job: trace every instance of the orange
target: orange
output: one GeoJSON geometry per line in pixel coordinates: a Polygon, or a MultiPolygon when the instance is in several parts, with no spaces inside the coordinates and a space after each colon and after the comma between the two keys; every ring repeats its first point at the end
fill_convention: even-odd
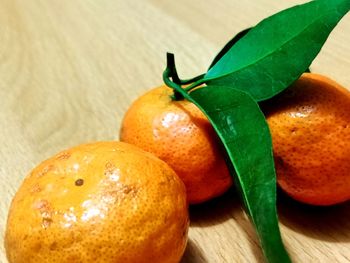
{"type": "Polygon", "coordinates": [[[210,123],[201,111],[192,103],[185,100],[175,101],[170,97],[173,93],[172,89],[165,86],[161,86],[150,91],[140,97],[134,102],[126,113],[123,120],[120,135],[120,140],[133,144],[145,150],[154,154],[171,166],[183,181],[187,190],[188,201],[192,204],[206,201],[223,193],[231,186],[232,181],[225,163],[222,150],[217,136],[210,123]]]}
{"type": "Polygon", "coordinates": [[[13,199],[9,213],[5,238],[5,245],[9,262],[13,263],[94,262],[129,263],[153,262],[158,263],[179,262],[185,248],[189,223],[185,187],[173,170],[165,163],[154,156],[133,146],[118,142],[100,142],[78,146],[62,152],[45,161],[35,168],[25,180],[13,199]]]}
{"type": "Polygon", "coordinates": [[[296,200],[313,205],[330,205],[340,203],[350,199],[350,92],[329,78],[316,74],[305,74],[285,92],[268,102],[269,105],[265,111],[272,136],[278,183],[285,192],[296,200]]]}

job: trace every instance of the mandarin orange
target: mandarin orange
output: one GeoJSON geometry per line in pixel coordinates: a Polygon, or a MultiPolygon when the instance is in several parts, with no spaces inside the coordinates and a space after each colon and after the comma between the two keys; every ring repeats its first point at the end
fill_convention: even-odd
{"type": "Polygon", "coordinates": [[[160,263],[180,261],[185,248],[189,223],[185,187],[174,171],[164,162],[154,156],[128,144],[117,142],[100,142],[80,146],[64,151],[45,161],[35,168],[25,180],[13,199],[9,213],[5,238],[5,245],[9,263],[76,262],[120,262],[127,263],[156,262],[160,263]]]}
{"type": "Polygon", "coordinates": [[[134,102],[126,113],[122,123],[120,135],[120,140],[129,143],[133,144],[145,150],[154,154],[171,166],[183,181],[187,190],[188,201],[192,204],[204,202],[225,192],[232,185],[232,180],[225,162],[222,149],[217,136],[209,121],[199,109],[192,103],[186,100],[174,101],[170,97],[173,93],[172,89],[165,86],[161,86],[150,91],[140,97],[134,102]]]}
{"type": "Polygon", "coordinates": [[[287,90],[267,103],[269,105],[264,109],[272,136],[278,183],[285,192],[296,200],[313,205],[330,205],[340,203],[350,199],[350,92],[329,78],[316,74],[306,73],[287,90]]]}

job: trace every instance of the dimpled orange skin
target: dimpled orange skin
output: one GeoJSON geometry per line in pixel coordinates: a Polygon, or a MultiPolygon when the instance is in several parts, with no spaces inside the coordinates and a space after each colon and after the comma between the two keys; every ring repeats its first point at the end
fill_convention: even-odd
{"type": "Polygon", "coordinates": [[[224,160],[223,154],[219,144],[218,138],[210,123],[201,111],[192,103],[185,100],[175,101],[170,98],[173,93],[172,89],[162,86],[151,90],[137,99],[131,106],[125,115],[121,127],[120,140],[133,144],[156,155],[170,165],[184,182],[187,190],[187,195],[189,203],[194,204],[203,202],[220,195],[226,191],[232,184],[232,180],[224,160]]]}
{"type": "Polygon", "coordinates": [[[291,197],[302,202],[314,205],[331,205],[350,200],[350,92],[329,78],[316,74],[304,74],[292,87],[272,101],[271,106],[266,113],[269,126],[272,134],[274,153],[279,186],[291,197]]]}
{"type": "Polygon", "coordinates": [[[156,262],[179,262],[186,246],[188,226],[188,212],[184,185],[171,168],[165,163],[154,156],[133,146],[118,142],[100,142],[80,146],[64,151],[40,164],[25,180],[13,199],[9,214],[5,239],[5,245],[9,263],[76,262],[121,262],[125,263],[156,262]]]}

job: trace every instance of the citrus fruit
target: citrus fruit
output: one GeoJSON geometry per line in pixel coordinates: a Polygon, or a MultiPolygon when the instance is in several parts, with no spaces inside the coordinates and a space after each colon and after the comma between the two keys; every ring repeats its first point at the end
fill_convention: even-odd
{"type": "Polygon", "coordinates": [[[125,263],[156,262],[179,262],[185,248],[189,223],[185,187],[174,171],[167,164],[150,154],[128,144],[117,142],[100,142],[78,146],[62,152],[40,164],[26,178],[13,199],[9,213],[5,238],[5,246],[9,263],[74,262],[121,262],[125,263]]]}
{"type": "Polygon", "coordinates": [[[133,144],[145,150],[154,154],[171,166],[183,181],[186,187],[188,200],[190,204],[200,203],[222,194],[231,186],[232,182],[230,175],[223,156],[223,152],[217,136],[209,121],[199,109],[191,102],[184,100],[175,101],[170,98],[174,91],[166,86],[162,86],[151,90],[137,99],[131,106],[126,113],[122,122],[120,136],[120,140],[129,143],[133,144]]]}
{"type": "Polygon", "coordinates": [[[350,92],[335,82],[328,78],[318,74],[306,73],[282,94],[269,101],[265,111],[272,136],[278,183],[285,192],[296,200],[313,205],[330,205],[340,203],[350,199],[350,92]]]}

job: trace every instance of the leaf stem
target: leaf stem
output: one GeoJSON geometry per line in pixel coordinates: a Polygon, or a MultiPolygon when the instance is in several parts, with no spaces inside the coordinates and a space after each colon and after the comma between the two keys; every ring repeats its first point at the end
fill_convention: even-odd
{"type": "Polygon", "coordinates": [[[193,78],[185,80],[181,80],[180,78],[180,81],[181,85],[184,85],[192,83],[201,80],[199,79],[204,79],[202,78],[206,75],[204,74],[200,74],[202,75],[199,75],[193,78]]]}
{"type": "Polygon", "coordinates": [[[163,73],[163,80],[166,85],[174,90],[174,94],[170,97],[174,100],[181,100],[188,96],[187,92],[181,87],[181,81],[178,76],[176,69],[175,64],[174,54],[170,53],[167,53],[167,64],[166,68],[163,73]]]}

